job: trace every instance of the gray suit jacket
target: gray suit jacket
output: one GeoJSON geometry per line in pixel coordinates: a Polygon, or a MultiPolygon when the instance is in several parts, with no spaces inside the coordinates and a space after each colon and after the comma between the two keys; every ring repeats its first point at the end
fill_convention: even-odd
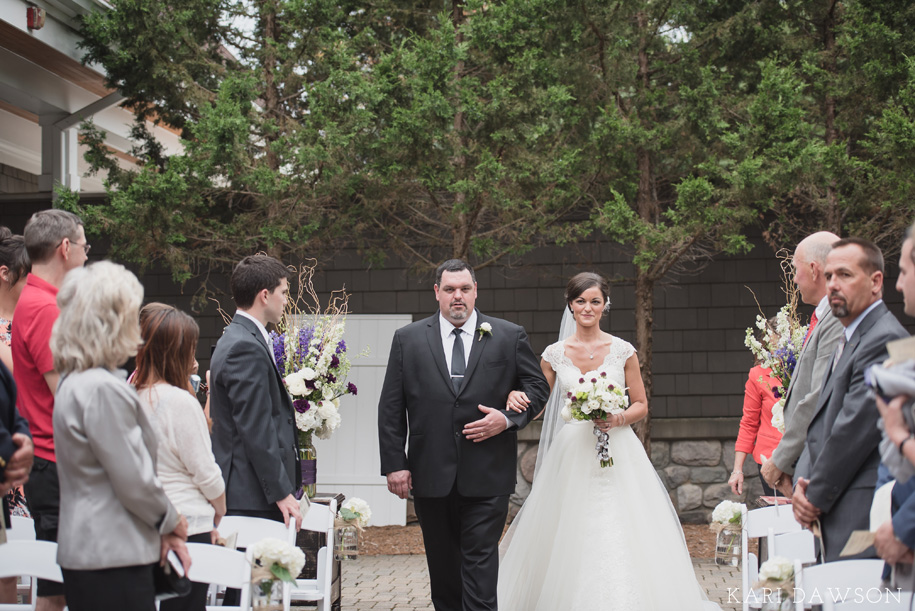
{"type": "Polygon", "coordinates": [[[816,326],[801,351],[796,368],[793,374],[786,398],[785,417],[785,432],[781,440],[770,458],[781,471],[788,474],[794,474],[796,464],[805,446],[808,428],[818,402],[823,380],[831,364],[836,347],[844,329],[840,321],[829,312],[816,326]]]}
{"type": "Polygon", "coordinates": [[[276,509],[275,503],[292,493],[300,485],[300,470],[296,452],[297,440],[292,402],[276,367],[272,355],[254,322],[237,314],[218,342],[211,361],[211,415],[213,422],[212,440],[213,452],[226,484],[227,509],[269,511],[276,509]]]}
{"type": "Polygon", "coordinates": [[[507,321],[478,314],[478,325],[488,321],[492,326],[492,334],[475,333],[462,388],[455,394],[446,364],[438,318],[437,314],[395,331],[378,410],[379,441],[382,475],[404,469],[411,470],[414,497],[446,497],[456,483],[458,492],[463,496],[488,497],[512,494],[516,485],[517,430],[525,426],[543,407],[549,394],[549,388],[523,328],[507,321]],[[465,425],[485,416],[478,408],[479,404],[504,410],[508,394],[513,390],[523,390],[532,402],[525,412],[502,411],[517,426],[479,443],[467,440],[462,432],[465,425]]]}
{"type": "MultiPolygon", "coordinates": [[[[863,319],[848,342],[834,370],[826,375],[815,412],[807,432],[807,444],[797,467],[796,476],[808,479],[807,499],[822,512],[821,520],[827,561],[837,560],[851,532],[869,529],[869,513],[877,476],[880,433],[877,427],[879,413],[873,399],[869,396],[864,377],[865,371],[870,365],[881,362],[887,357],[886,342],[909,336],[907,332],[882,302],[863,319]]],[[[861,557],[874,556],[866,551],[861,557]]]]}
{"type": "Polygon", "coordinates": [[[60,485],[60,518],[58,532],[58,563],[64,568],[75,570],[93,570],[147,564],[159,561],[161,534],[173,531],[179,520],[179,514],[169,501],[156,476],[157,435],[140,404],[134,388],[126,382],[126,372],[96,368],[64,376],[59,385],[53,413],[54,439],[60,485]]]}

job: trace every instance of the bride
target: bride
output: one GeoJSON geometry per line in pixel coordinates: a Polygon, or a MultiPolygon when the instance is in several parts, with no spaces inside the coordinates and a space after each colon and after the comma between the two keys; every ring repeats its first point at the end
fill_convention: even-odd
{"type": "MultiPolygon", "coordinates": [[[[609,285],[600,275],[582,272],[571,279],[564,295],[574,322],[574,332],[566,339],[551,345],[543,352],[541,367],[554,392],[544,414],[544,426],[532,492],[500,545],[501,560],[498,589],[499,608],[505,611],[606,610],[623,611],[716,609],[697,582],[679,521],[664,487],[630,426],[647,415],[647,403],[636,352],[630,343],[600,330],[599,321],[609,302],[609,285]],[[627,387],[630,405],[624,412],[610,415],[605,421],[563,423],[559,416],[564,390],[585,376],[604,373],[612,383],[627,387]],[[594,426],[608,433],[613,465],[602,469],[597,456],[594,426]]],[[[507,407],[516,411],[526,410],[528,401],[524,393],[515,390],[508,398],[507,407]]]]}

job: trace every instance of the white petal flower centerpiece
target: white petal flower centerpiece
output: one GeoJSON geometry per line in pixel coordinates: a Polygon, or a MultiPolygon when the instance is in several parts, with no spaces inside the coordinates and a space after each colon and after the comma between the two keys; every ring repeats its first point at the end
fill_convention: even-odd
{"type": "Polygon", "coordinates": [[[299,458],[302,472],[302,485],[296,496],[314,496],[316,477],[316,453],[312,442],[314,435],[327,440],[341,423],[339,398],[347,394],[357,395],[356,385],[346,382],[351,365],[344,334],[348,295],[342,291],[335,291],[327,308],[321,309],[312,282],[315,267],[306,267],[300,271],[298,279],[298,297],[291,300],[283,321],[270,336],[275,363],[293,400],[295,422],[298,433],[299,458]]]}
{"type": "Polygon", "coordinates": [[[775,556],[763,563],[759,571],[759,581],[753,585],[753,589],[750,595],[760,603],[763,611],[788,611],[794,607],[794,565],[793,561],[785,557],[775,556]]]}
{"type": "Polygon", "coordinates": [[[717,533],[716,540],[716,554],[715,559],[717,564],[724,565],[739,566],[741,560],[742,526],[742,515],[746,508],[744,504],[723,500],[713,510],[710,528],[717,533]]]}
{"type": "Polygon", "coordinates": [[[359,498],[354,497],[345,501],[338,512],[336,522],[336,528],[334,550],[335,560],[355,559],[358,555],[358,534],[368,523],[371,517],[371,511],[367,502],[359,498]]]}
{"type": "Polygon", "coordinates": [[[252,561],[251,591],[252,603],[252,608],[259,611],[273,611],[282,609],[282,604],[276,604],[279,597],[278,585],[283,582],[295,583],[295,579],[305,565],[305,555],[300,549],[287,542],[273,538],[266,538],[255,543],[247,549],[252,561]]]}

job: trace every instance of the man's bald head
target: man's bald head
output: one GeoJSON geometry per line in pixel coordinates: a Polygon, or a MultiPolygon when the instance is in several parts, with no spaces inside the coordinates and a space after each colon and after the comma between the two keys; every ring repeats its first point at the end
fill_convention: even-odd
{"type": "Polygon", "coordinates": [[[806,237],[796,247],[792,262],[794,269],[794,281],[800,292],[802,301],[806,304],[816,306],[826,294],[826,282],[823,273],[827,256],[832,249],[832,245],[841,238],[831,232],[821,231],[806,237]]]}

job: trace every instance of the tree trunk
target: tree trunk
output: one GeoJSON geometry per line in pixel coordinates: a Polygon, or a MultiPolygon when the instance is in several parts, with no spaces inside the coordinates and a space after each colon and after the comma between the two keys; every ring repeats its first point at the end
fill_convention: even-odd
{"type": "Polygon", "coordinates": [[[651,369],[653,352],[653,316],[654,302],[653,298],[654,282],[649,276],[648,272],[638,271],[636,276],[635,295],[635,309],[636,347],[638,351],[640,371],[645,388],[647,403],[649,407],[648,415],[634,427],[636,433],[649,455],[651,450],[650,445],[652,383],[651,369]]]}
{"type": "MultiPolygon", "coordinates": [[[[454,73],[454,99],[456,111],[454,116],[453,127],[454,134],[453,139],[456,153],[452,159],[458,179],[463,178],[466,159],[463,153],[464,145],[463,126],[464,128],[463,113],[461,109],[460,82],[464,68],[464,61],[458,61],[455,66],[454,73]]],[[[452,257],[467,261],[469,257],[470,229],[468,225],[468,215],[466,210],[459,212],[457,210],[465,207],[466,195],[462,190],[454,194],[454,216],[455,224],[452,230],[452,257]]],[[[459,30],[464,20],[464,5],[463,0],[452,0],[452,20],[456,33],[456,44],[460,45],[463,41],[463,33],[459,30]]]]}
{"type": "MultiPolygon", "coordinates": [[[[829,147],[838,139],[838,131],[836,127],[836,102],[833,91],[837,75],[835,30],[836,26],[836,0],[826,0],[827,4],[824,20],[823,31],[824,57],[824,68],[828,75],[824,103],[825,125],[825,142],[829,147]]],[[[826,210],[824,216],[825,228],[837,234],[841,234],[841,217],[836,179],[830,178],[826,186],[826,210]]]]}

